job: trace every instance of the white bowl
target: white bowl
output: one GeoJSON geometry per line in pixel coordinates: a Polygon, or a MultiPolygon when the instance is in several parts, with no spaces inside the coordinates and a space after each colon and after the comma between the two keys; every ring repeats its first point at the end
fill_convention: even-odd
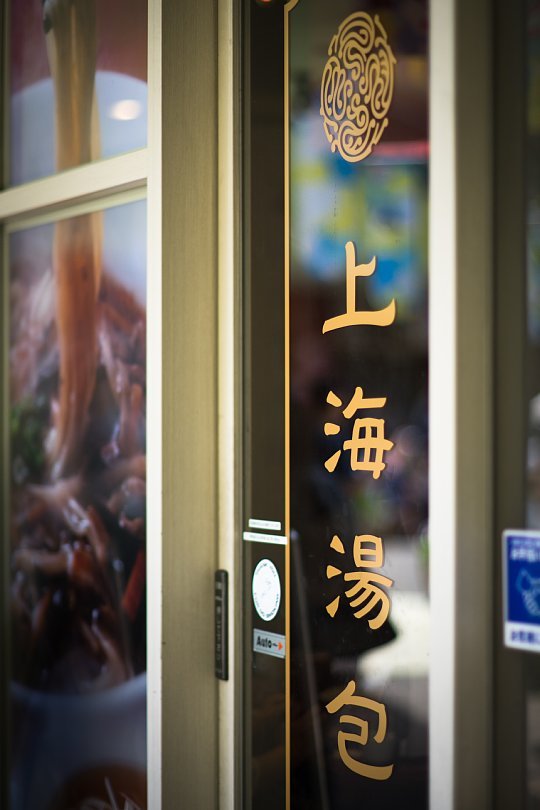
{"type": "Polygon", "coordinates": [[[12,708],[12,748],[11,810],[52,810],[51,803],[66,782],[80,772],[100,767],[123,765],[146,773],[147,756],[146,743],[146,675],[142,674],[120,686],[92,695],[65,695],[41,693],[16,684],[11,686],[12,708]]]}

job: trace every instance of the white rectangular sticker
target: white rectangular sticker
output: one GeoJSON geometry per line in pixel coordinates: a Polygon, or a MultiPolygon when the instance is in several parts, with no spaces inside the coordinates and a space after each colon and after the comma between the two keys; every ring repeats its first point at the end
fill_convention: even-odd
{"type": "Polygon", "coordinates": [[[260,529],[272,531],[281,531],[281,523],[278,521],[256,519],[250,518],[248,524],[250,529],[260,529]]]}
{"type": "Polygon", "coordinates": [[[245,541],[256,542],[270,543],[282,545],[287,545],[287,537],[279,535],[271,535],[263,533],[255,532],[247,532],[249,531],[243,533],[243,538],[245,541]]]}
{"type": "Polygon", "coordinates": [[[285,658],[285,636],[255,629],[253,631],[253,651],[260,653],[280,658],[285,658]]]}

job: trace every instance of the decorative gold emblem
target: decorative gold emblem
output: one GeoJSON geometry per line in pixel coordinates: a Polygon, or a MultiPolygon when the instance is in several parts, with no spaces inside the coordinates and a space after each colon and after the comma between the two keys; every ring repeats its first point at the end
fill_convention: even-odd
{"type": "Polygon", "coordinates": [[[341,25],[331,41],[328,52],[329,56],[323,74],[321,88],[321,107],[320,112],[324,119],[324,129],[333,152],[337,150],[346,161],[357,162],[370,155],[374,146],[378,143],[388,123],[387,114],[393,97],[395,59],[387,39],[387,35],[378,17],[373,18],[365,12],[356,12],[348,17],[341,25]]]}

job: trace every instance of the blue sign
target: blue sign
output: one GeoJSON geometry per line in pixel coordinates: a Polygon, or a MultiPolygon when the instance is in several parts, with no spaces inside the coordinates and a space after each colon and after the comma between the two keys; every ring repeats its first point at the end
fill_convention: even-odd
{"type": "Polygon", "coordinates": [[[524,530],[508,530],[503,533],[503,589],[504,611],[504,646],[525,650],[540,651],[540,532],[524,530]]]}

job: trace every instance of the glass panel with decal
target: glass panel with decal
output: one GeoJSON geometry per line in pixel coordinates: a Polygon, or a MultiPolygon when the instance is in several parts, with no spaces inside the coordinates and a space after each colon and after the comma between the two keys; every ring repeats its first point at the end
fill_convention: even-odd
{"type": "Polygon", "coordinates": [[[146,146],[147,80],[147,0],[54,0],[11,0],[9,17],[9,156],[8,175],[11,186],[26,182],[103,157],[108,157],[146,146]]]}
{"type": "Polygon", "coordinates": [[[142,200],[13,232],[9,237],[9,480],[8,501],[11,620],[10,691],[10,810],[81,810],[92,807],[146,808],[146,488],[145,415],[146,381],[145,331],[146,321],[146,202],[142,200]]]}
{"type": "Polygon", "coordinates": [[[427,423],[427,78],[427,4],[421,0],[359,2],[355,0],[302,0],[290,11],[291,379],[291,528],[291,645],[291,806],[354,810],[361,800],[382,808],[427,807],[428,754],[427,423]]]}
{"type": "Polygon", "coordinates": [[[246,611],[246,681],[250,688],[246,717],[246,793],[253,808],[275,807],[289,793],[291,809],[354,810],[364,801],[380,808],[427,808],[428,760],[428,662],[427,315],[427,176],[429,152],[427,126],[427,3],[422,0],[335,0],[302,0],[285,3],[245,2],[246,145],[244,234],[248,320],[246,331],[246,411],[250,444],[246,456],[246,517],[256,517],[254,499],[277,499],[272,508],[285,527],[289,548],[250,543],[246,555],[246,598],[252,601],[253,573],[259,558],[272,559],[282,586],[285,617],[279,612],[266,628],[285,622],[287,660],[270,662],[253,646],[252,630],[266,627],[253,605],[246,611]],[[267,456],[254,454],[255,442],[267,442],[267,456]],[[264,717],[271,734],[259,731],[258,717],[264,717]]]}

